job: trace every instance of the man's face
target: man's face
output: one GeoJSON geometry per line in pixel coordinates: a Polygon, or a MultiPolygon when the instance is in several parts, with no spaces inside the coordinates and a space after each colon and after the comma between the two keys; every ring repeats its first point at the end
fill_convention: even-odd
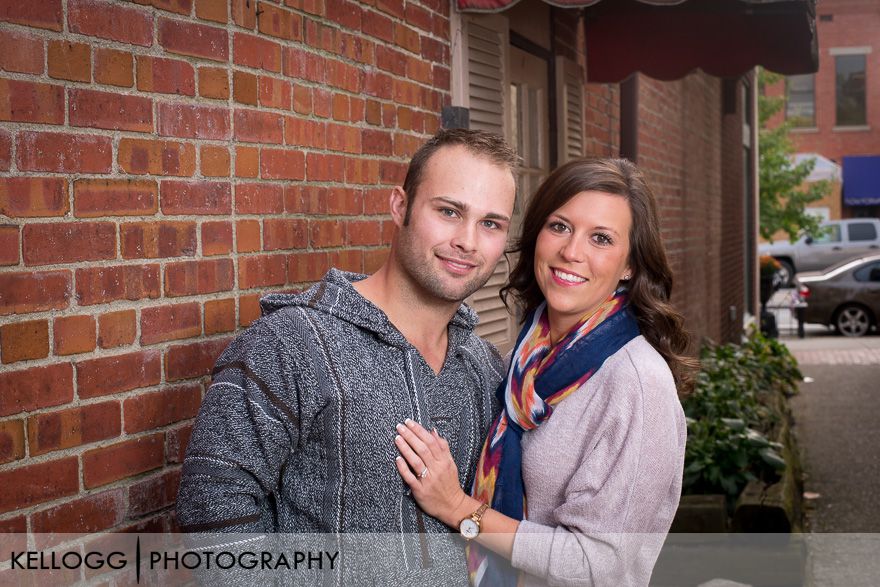
{"type": "Polygon", "coordinates": [[[505,247],[515,198],[515,182],[509,170],[460,146],[441,147],[427,162],[416,196],[410,205],[408,225],[402,224],[406,211],[406,195],[398,188],[392,202],[392,213],[399,229],[395,249],[395,258],[406,274],[429,295],[446,302],[460,302],[484,285],[492,273],[505,247]]]}

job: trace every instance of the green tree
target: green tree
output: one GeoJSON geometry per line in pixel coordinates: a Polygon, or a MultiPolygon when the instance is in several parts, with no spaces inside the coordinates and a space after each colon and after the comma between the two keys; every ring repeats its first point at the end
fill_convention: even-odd
{"type": "Polygon", "coordinates": [[[793,241],[803,232],[818,234],[820,218],[805,212],[805,206],[828,195],[831,186],[826,180],[803,185],[815,165],[815,160],[809,159],[795,165],[792,159],[795,149],[789,137],[790,125],[788,121],[771,129],[767,122],[784,107],[785,98],[781,96],[766,96],[765,87],[782,81],[781,75],[760,69],[758,76],[759,158],[759,190],[760,235],[769,241],[778,230],[784,230],[793,241]]]}

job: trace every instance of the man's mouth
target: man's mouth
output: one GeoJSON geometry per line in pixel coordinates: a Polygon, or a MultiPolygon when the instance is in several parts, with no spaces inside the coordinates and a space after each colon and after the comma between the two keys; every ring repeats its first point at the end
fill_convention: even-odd
{"type": "Polygon", "coordinates": [[[438,258],[452,271],[456,273],[467,273],[477,266],[475,263],[458,259],[440,256],[438,254],[438,258]]]}
{"type": "Polygon", "coordinates": [[[576,285],[588,281],[587,279],[577,274],[568,272],[555,268],[551,268],[551,272],[556,279],[565,283],[566,284],[576,285]]]}

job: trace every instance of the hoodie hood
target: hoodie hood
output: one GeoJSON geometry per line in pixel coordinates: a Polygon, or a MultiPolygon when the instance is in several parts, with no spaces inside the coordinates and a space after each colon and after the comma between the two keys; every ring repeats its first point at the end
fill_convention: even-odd
{"type": "MultiPolygon", "coordinates": [[[[265,296],[259,300],[263,317],[288,308],[301,307],[328,314],[359,327],[373,332],[388,343],[397,346],[410,346],[407,341],[382,310],[355,290],[351,284],[367,277],[366,275],[330,269],[320,282],[300,293],[273,293],[265,296]]],[[[466,304],[462,303],[449,324],[469,334],[479,321],[476,312],[466,304]]]]}

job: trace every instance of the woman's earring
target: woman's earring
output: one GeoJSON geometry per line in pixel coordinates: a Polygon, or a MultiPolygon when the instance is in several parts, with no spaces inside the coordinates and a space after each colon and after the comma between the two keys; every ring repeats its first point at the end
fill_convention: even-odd
{"type": "Polygon", "coordinates": [[[627,273],[628,274],[624,274],[621,279],[624,281],[628,281],[631,277],[631,275],[627,273]]]}

